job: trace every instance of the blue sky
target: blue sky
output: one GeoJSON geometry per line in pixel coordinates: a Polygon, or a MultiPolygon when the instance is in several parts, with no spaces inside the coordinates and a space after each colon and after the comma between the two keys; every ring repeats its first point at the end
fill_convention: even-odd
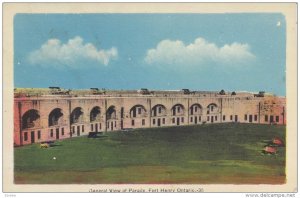
{"type": "Polygon", "coordinates": [[[196,90],[256,91],[263,90],[280,95],[285,95],[285,67],[286,25],[284,16],[278,13],[270,14],[252,13],[254,14],[17,14],[14,19],[14,87],[40,87],[59,86],[64,88],[79,89],[94,87],[110,89],[135,89],[144,88],[164,90],[174,90],[184,88],[196,90]]]}

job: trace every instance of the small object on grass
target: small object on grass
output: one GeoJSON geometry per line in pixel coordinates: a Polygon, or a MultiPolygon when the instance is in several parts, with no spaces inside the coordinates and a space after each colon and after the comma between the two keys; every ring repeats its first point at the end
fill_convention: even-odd
{"type": "Polygon", "coordinates": [[[264,154],[276,154],[277,152],[277,148],[276,147],[266,146],[265,146],[264,150],[261,152],[264,154]]]}
{"type": "Polygon", "coordinates": [[[53,157],[53,160],[56,160],[56,157],[53,157]]]}
{"type": "Polygon", "coordinates": [[[88,137],[89,138],[96,138],[97,136],[97,132],[89,132],[88,137]]]}
{"type": "Polygon", "coordinates": [[[44,142],[43,141],[40,145],[40,148],[49,148],[50,146],[48,143],[44,142]]]}
{"type": "Polygon", "coordinates": [[[272,143],[278,146],[284,146],[283,142],[279,137],[275,137],[274,139],[273,137],[272,143]]]}

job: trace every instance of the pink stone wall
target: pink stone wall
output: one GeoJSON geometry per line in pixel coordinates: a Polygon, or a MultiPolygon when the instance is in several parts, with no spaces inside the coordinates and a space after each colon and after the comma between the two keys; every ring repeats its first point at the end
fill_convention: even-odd
{"type": "Polygon", "coordinates": [[[233,96],[225,95],[192,96],[190,95],[159,96],[136,96],[132,97],[128,96],[113,97],[109,96],[83,96],[79,97],[71,96],[51,96],[29,97],[15,98],[14,107],[14,141],[15,145],[22,145],[51,140],[62,139],[78,136],[86,135],[92,131],[111,131],[120,130],[123,128],[142,128],[183,125],[190,125],[207,123],[235,122],[237,117],[237,122],[246,123],[275,124],[286,124],[285,98],[272,96],[256,97],[250,94],[233,96]],[[22,129],[21,123],[25,113],[33,109],[38,112],[39,119],[35,121],[35,126],[28,128],[22,129]],[[49,114],[56,108],[60,109],[63,115],[58,125],[53,126],[49,126],[49,114]],[[71,124],[70,120],[70,116],[74,109],[80,107],[83,113],[79,122],[71,124]],[[99,107],[100,111],[99,119],[91,122],[90,117],[90,113],[94,107],[99,107]],[[116,113],[116,117],[108,120],[106,116],[106,112],[109,107],[115,107],[116,113]],[[165,107],[162,114],[153,115],[152,108],[157,105],[162,105],[165,107]],[[142,107],[141,114],[137,113],[135,118],[131,110],[136,105],[142,107]],[[194,105],[200,105],[201,108],[191,115],[190,107],[194,105]],[[172,109],[176,104],[181,107],[180,112],[173,115],[172,109]]]}

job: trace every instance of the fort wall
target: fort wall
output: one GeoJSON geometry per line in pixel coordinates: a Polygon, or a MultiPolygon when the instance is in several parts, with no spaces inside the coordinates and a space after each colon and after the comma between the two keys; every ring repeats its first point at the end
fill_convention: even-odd
{"type": "Polygon", "coordinates": [[[251,93],[237,93],[233,95],[229,93],[221,94],[214,92],[197,92],[186,94],[179,91],[160,91],[144,94],[134,91],[108,91],[94,95],[87,91],[75,91],[71,94],[66,94],[62,93],[56,94],[41,91],[34,93],[25,90],[25,92],[19,92],[15,91],[14,106],[14,141],[15,145],[22,145],[45,141],[69,138],[86,135],[90,132],[108,132],[130,128],[142,128],[189,125],[206,124],[233,122],[267,124],[286,124],[285,98],[271,95],[266,95],[258,97],[251,93]]]}

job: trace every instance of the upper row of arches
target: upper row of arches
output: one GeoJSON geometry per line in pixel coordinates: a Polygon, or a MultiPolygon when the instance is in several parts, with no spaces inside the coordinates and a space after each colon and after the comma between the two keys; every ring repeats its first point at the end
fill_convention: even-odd
{"type": "MultiPolygon", "coordinates": [[[[38,111],[34,109],[31,109],[24,113],[22,117],[22,129],[37,127],[39,127],[40,123],[40,115],[38,111]]],[[[63,125],[65,123],[63,110],[60,108],[55,108],[49,113],[48,120],[48,127],[59,125],[63,125]]],[[[81,107],[77,107],[72,110],[70,117],[70,124],[80,123],[84,122],[84,112],[81,107]]],[[[149,115],[146,109],[143,105],[136,105],[131,108],[129,112],[131,118],[140,117],[145,117],[149,115]]],[[[163,104],[158,104],[153,106],[150,112],[152,117],[159,116],[167,116],[167,109],[163,104]]],[[[99,122],[101,119],[101,108],[98,106],[96,106],[91,109],[89,117],[90,122],[99,122]]],[[[175,104],[171,109],[171,115],[174,116],[180,115],[184,115],[185,109],[182,104],[175,104]]],[[[202,114],[203,109],[201,105],[196,103],[189,107],[189,114],[191,115],[202,114]]],[[[106,116],[107,120],[116,119],[117,117],[116,106],[110,106],[106,112],[106,116]]],[[[213,112],[217,110],[218,106],[214,103],[212,103],[207,106],[207,111],[213,112]]],[[[124,116],[124,108],[122,107],[120,112],[122,119],[124,116]]]]}

